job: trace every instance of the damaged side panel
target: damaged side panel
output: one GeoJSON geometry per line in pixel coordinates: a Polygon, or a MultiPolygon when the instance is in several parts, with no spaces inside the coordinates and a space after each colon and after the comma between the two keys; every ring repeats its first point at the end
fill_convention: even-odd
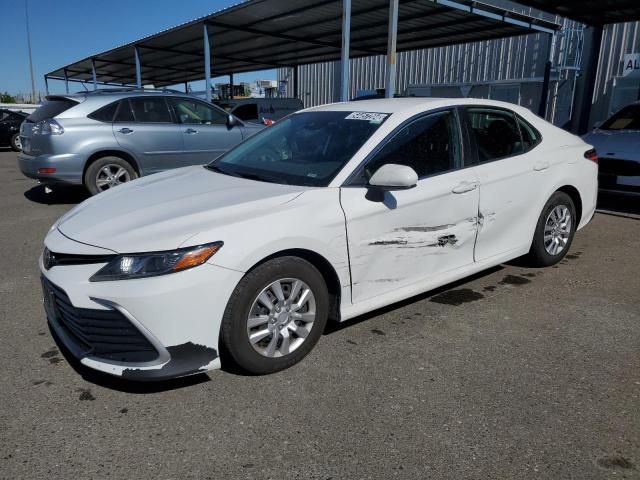
{"type": "Polygon", "coordinates": [[[466,169],[422,180],[413,189],[385,192],[383,201],[364,201],[367,191],[363,188],[343,188],[341,199],[347,219],[347,232],[351,264],[352,282],[352,302],[357,303],[387,292],[472,263],[475,240],[479,226],[478,211],[479,193],[478,189],[462,194],[452,194],[453,187],[464,181],[471,182],[475,181],[473,169],[466,169]]]}

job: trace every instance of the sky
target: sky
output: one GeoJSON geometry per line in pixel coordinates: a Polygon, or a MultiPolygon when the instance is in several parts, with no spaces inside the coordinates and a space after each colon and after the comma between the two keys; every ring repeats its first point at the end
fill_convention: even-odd
{"type": "MultiPolygon", "coordinates": [[[[19,93],[28,93],[31,89],[29,69],[25,11],[25,2],[28,2],[34,75],[36,82],[36,90],[45,92],[44,74],[75,61],[129,42],[210,13],[237,3],[239,0],[149,0],[0,0],[0,30],[2,34],[2,47],[0,51],[0,92],[19,93]]],[[[257,79],[276,79],[276,72],[271,70],[252,73],[234,75],[234,82],[249,81],[257,79]]],[[[64,93],[64,82],[51,80],[48,89],[53,93],[64,93]]],[[[84,90],[80,83],[70,83],[70,91],[84,90]]],[[[193,90],[204,89],[204,82],[191,82],[193,90]]],[[[228,81],[228,77],[222,77],[218,81],[228,81]]]]}

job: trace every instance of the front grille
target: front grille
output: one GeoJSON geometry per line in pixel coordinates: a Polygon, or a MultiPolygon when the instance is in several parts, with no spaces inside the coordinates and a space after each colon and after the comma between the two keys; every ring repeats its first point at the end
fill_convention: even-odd
{"type": "Polygon", "coordinates": [[[599,159],[599,173],[607,175],[632,176],[640,176],[640,162],[631,160],[608,158],[604,157],[599,159]]]}
{"type": "Polygon", "coordinates": [[[103,263],[107,263],[117,256],[115,254],[91,255],[83,255],[60,253],[50,251],[45,247],[43,255],[43,261],[45,269],[48,270],[53,267],[59,265],[79,265],[103,263]]]}
{"type": "Polygon", "coordinates": [[[45,306],[48,316],[62,328],[68,336],[84,354],[107,360],[129,363],[147,362],[155,360],[159,354],[154,347],[126,317],[116,310],[103,310],[80,308],[74,307],[66,293],[42,276],[42,282],[45,299],[45,306]]]}

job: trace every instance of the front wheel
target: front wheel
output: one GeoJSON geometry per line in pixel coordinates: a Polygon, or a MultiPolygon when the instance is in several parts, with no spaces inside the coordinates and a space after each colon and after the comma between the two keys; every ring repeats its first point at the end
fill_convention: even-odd
{"type": "Polygon", "coordinates": [[[120,157],[112,156],[106,156],[96,160],[87,168],[84,179],[84,184],[91,194],[95,195],[102,192],[137,178],[137,173],[130,163],[120,157]]]}
{"type": "Polygon", "coordinates": [[[563,192],[557,191],[550,197],[542,211],[537,224],[531,248],[526,260],[533,266],[541,267],[554,265],[564,258],[570,248],[578,222],[576,216],[575,206],[570,196],[563,192]]]}
{"type": "Polygon", "coordinates": [[[247,274],[239,283],[232,295],[226,308],[222,323],[222,338],[227,350],[237,365],[249,373],[258,374],[267,374],[288,368],[303,359],[319,340],[327,321],[329,309],[329,296],[323,276],[312,264],[298,257],[280,257],[263,263],[247,274]]]}
{"type": "Polygon", "coordinates": [[[12,150],[17,152],[22,150],[21,141],[18,132],[11,137],[10,142],[10,146],[12,150]]]}

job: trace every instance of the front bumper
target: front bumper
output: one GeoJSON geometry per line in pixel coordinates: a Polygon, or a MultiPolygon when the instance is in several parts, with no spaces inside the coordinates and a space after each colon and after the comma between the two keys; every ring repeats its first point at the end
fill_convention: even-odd
{"type": "Polygon", "coordinates": [[[229,297],[243,273],[207,264],[179,273],[143,279],[107,282],[88,282],[89,277],[105,264],[55,266],[47,271],[40,260],[45,309],[49,323],[57,338],[71,354],[85,366],[110,374],[134,380],[161,380],[194,374],[220,367],[218,343],[220,324],[229,297]]]}
{"type": "Polygon", "coordinates": [[[44,154],[35,156],[22,152],[18,154],[18,164],[21,171],[26,177],[38,180],[44,183],[60,183],[75,184],[79,185],[83,183],[83,172],[86,159],[84,156],[77,154],[64,154],[54,155],[44,154]],[[55,173],[48,174],[38,173],[38,170],[43,168],[56,168],[55,173]]]}

